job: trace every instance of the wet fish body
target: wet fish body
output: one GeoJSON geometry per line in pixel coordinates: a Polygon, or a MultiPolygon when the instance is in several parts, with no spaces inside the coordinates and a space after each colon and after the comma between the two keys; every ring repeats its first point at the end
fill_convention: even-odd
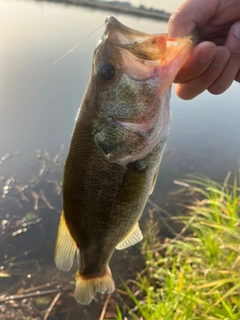
{"type": "Polygon", "coordinates": [[[107,17],[106,22],[106,29],[102,38],[95,49],[90,80],[78,113],[69,151],[65,165],[63,183],[63,209],[59,226],[55,252],[56,266],[65,271],[71,269],[76,251],[78,251],[79,267],[76,276],[75,300],[83,304],[89,304],[97,292],[112,292],[115,287],[108,264],[115,249],[123,249],[140,241],[142,236],[138,223],[149,196],[153,190],[157,177],[160,163],[166,142],[171,115],[169,106],[171,83],[193,47],[191,38],[170,39],[165,35],[150,35],[129,28],[123,25],[113,17],[107,17]]]}

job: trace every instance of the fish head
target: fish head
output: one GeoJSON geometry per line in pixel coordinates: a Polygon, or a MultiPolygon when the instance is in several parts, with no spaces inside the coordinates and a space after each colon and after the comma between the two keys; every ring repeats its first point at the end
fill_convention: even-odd
{"type": "Polygon", "coordinates": [[[94,71],[97,73],[103,71],[100,66],[104,64],[112,64],[115,70],[118,69],[118,77],[121,71],[127,73],[131,78],[139,81],[148,79],[157,75],[160,74],[162,75],[161,83],[168,82],[169,84],[173,81],[175,76],[190,53],[196,41],[193,36],[175,38],[169,37],[165,34],[149,34],[132,29],[124,25],[112,16],[108,16],[105,22],[106,28],[102,38],[99,43],[95,51],[95,57],[94,61],[95,65],[94,71]],[[166,78],[171,75],[171,78],[166,78]]]}
{"type": "Polygon", "coordinates": [[[91,80],[94,87],[95,110],[98,115],[94,121],[94,130],[95,142],[109,160],[121,164],[125,164],[144,157],[148,153],[162,140],[166,138],[169,126],[171,112],[169,106],[171,85],[176,75],[195,45],[191,36],[180,38],[170,38],[165,34],[148,34],[127,27],[111,16],[106,18],[105,31],[94,52],[91,80]],[[122,149],[130,138],[138,143],[131,145],[127,151],[132,150],[131,156],[120,156],[120,153],[113,155],[113,148],[122,149]]]}
{"type": "Polygon", "coordinates": [[[143,81],[148,80],[157,76],[161,77],[159,84],[160,89],[166,85],[170,85],[181,67],[187,58],[194,46],[196,42],[193,36],[175,38],[169,37],[165,34],[149,34],[132,29],[122,24],[112,16],[108,16],[105,23],[106,29],[94,53],[94,74],[102,79],[102,85],[110,85],[114,82],[119,81],[123,73],[127,74],[130,78],[139,81],[143,81]]]}

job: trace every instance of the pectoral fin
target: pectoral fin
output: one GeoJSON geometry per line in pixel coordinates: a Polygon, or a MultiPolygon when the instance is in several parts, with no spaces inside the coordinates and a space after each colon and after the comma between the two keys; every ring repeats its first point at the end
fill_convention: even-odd
{"type": "Polygon", "coordinates": [[[159,165],[155,173],[153,178],[151,190],[149,194],[150,195],[151,195],[153,191],[157,180],[160,167],[160,165],[159,165]]]}
{"type": "Polygon", "coordinates": [[[55,258],[54,258],[56,266],[60,269],[65,271],[69,271],[72,266],[77,246],[68,229],[64,216],[64,212],[62,212],[59,225],[55,250],[55,258]]]}
{"type": "Polygon", "coordinates": [[[133,245],[137,243],[143,239],[143,236],[141,231],[139,227],[139,226],[138,222],[131,231],[126,237],[126,238],[117,245],[116,249],[121,250],[133,245]]]}

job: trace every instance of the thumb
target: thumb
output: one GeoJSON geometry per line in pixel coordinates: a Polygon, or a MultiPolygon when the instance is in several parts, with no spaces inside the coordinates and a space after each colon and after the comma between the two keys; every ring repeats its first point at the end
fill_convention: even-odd
{"type": "Polygon", "coordinates": [[[202,1],[196,0],[186,0],[173,14],[170,18],[168,24],[168,33],[170,37],[186,36],[190,34],[197,27],[201,27],[206,24],[206,23],[213,15],[217,8],[217,1],[201,0],[202,1]],[[215,2],[215,6],[211,3],[215,2]]]}

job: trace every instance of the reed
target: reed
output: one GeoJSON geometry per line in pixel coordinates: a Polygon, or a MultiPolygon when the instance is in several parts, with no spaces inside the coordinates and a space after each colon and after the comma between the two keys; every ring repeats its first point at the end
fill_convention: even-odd
{"type": "MultiPolygon", "coordinates": [[[[200,320],[217,320],[222,319],[240,320],[240,226],[239,222],[240,206],[240,191],[236,177],[232,185],[228,185],[227,179],[222,185],[209,179],[196,178],[183,181],[184,188],[179,191],[181,198],[188,198],[188,204],[181,210],[183,214],[171,219],[180,221],[184,226],[182,232],[172,239],[167,239],[164,244],[159,244],[158,225],[150,220],[142,247],[142,253],[146,259],[146,270],[137,275],[137,279],[130,284],[124,284],[126,291],[134,304],[134,308],[128,307],[128,316],[124,319],[145,320],[200,320]]],[[[117,308],[117,320],[123,319],[120,309],[117,308]]]]}

